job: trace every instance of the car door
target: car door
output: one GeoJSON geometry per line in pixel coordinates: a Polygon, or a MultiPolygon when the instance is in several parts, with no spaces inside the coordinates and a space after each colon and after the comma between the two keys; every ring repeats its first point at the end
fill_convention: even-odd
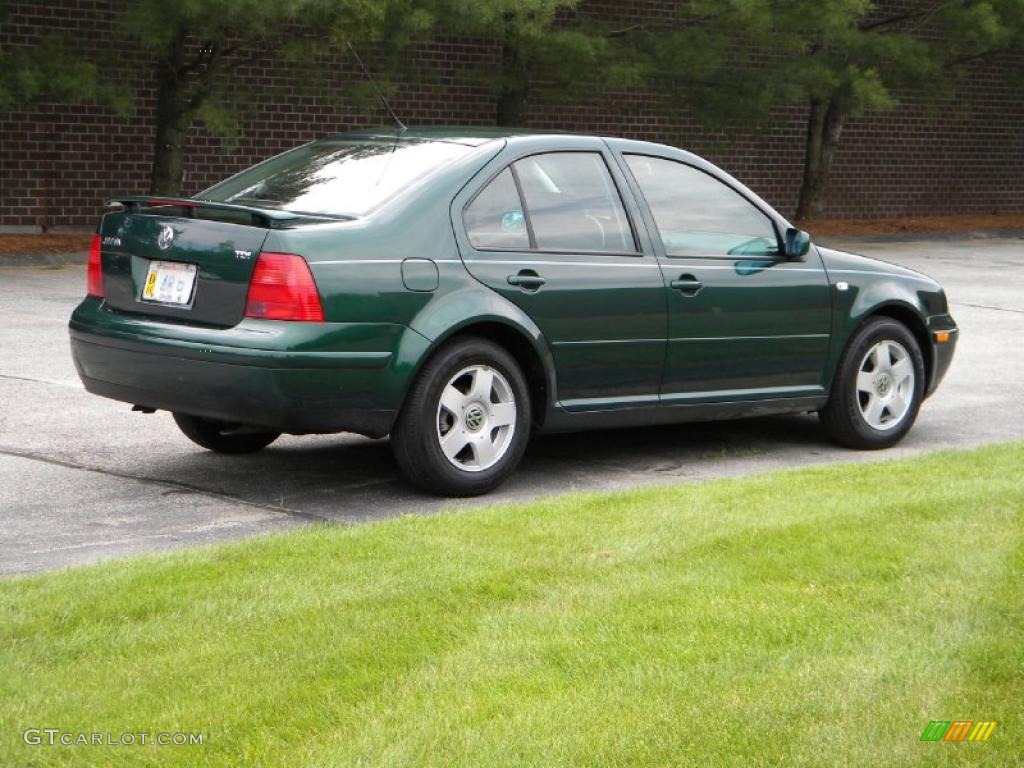
{"type": "Polygon", "coordinates": [[[645,203],[656,231],[668,298],[668,347],[661,392],[662,403],[721,402],[821,394],[830,336],[830,288],[819,255],[813,247],[803,260],[784,259],[774,218],[723,177],[677,159],[628,152],[621,155],[645,203]]]}
{"type": "Polygon", "coordinates": [[[475,191],[470,190],[460,208],[464,228],[456,227],[464,262],[471,274],[525,311],[537,324],[550,344],[555,362],[559,405],[569,410],[588,410],[656,403],[664,364],[666,305],[662,276],[649,240],[644,254],[633,223],[639,212],[632,198],[625,204],[618,188],[625,180],[597,139],[571,151],[546,151],[518,156],[490,172],[475,191]]]}

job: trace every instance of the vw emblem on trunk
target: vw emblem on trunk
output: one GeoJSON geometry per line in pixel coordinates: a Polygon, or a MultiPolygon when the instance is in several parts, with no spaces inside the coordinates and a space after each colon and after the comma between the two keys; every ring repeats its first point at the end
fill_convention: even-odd
{"type": "Polygon", "coordinates": [[[170,225],[163,225],[157,239],[157,245],[162,250],[166,250],[172,245],[174,237],[174,232],[170,225]]]}

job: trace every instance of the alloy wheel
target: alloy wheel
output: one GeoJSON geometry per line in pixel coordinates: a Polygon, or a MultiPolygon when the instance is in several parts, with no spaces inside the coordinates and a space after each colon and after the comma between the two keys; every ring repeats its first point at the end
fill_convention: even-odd
{"type": "Polygon", "coordinates": [[[472,472],[484,471],[499,462],[511,443],[515,430],[517,411],[514,393],[505,376],[495,368],[480,364],[464,368],[452,377],[442,391],[436,415],[436,433],[442,451],[450,463],[461,470],[472,472]]]}
{"type": "Polygon", "coordinates": [[[912,408],[915,386],[914,364],[907,350],[901,343],[888,339],[883,339],[871,347],[864,356],[858,370],[856,382],[857,397],[863,419],[872,428],[881,431],[887,431],[899,425],[912,408]]]}

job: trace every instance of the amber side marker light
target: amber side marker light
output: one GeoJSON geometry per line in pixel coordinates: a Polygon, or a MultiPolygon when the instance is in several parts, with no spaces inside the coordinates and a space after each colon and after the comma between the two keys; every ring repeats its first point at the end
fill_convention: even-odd
{"type": "Polygon", "coordinates": [[[935,339],[937,343],[944,343],[949,341],[950,337],[950,331],[940,331],[935,333],[935,339]]]}

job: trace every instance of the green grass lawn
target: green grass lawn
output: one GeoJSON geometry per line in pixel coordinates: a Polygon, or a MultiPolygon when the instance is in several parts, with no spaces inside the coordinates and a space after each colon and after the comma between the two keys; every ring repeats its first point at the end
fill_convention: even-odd
{"type": "Polygon", "coordinates": [[[906,461],[823,468],[606,495],[582,495],[352,527],[314,527],[279,536],[0,582],[0,765],[140,766],[529,765],[937,766],[959,764],[1020,765],[1024,734],[1024,443],[906,461]],[[57,728],[70,732],[203,732],[203,746],[25,746],[25,728],[57,728]],[[994,720],[999,723],[988,742],[922,743],[919,737],[930,720],[994,720]]]}

